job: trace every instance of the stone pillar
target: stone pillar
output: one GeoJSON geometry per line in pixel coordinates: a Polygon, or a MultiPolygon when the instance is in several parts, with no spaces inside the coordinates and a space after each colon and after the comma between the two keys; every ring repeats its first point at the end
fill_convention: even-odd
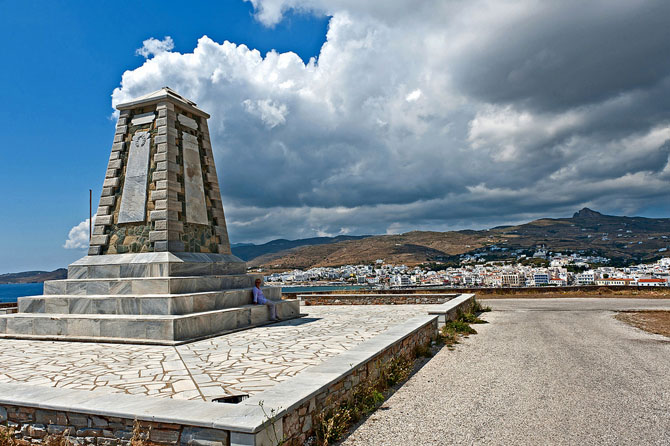
{"type": "Polygon", "coordinates": [[[178,176],[183,174],[181,167],[178,163],[179,151],[177,144],[176,116],[173,104],[166,101],[158,103],[156,109],[158,113],[156,145],[156,155],[154,156],[151,197],[155,209],[150,214],[150,219],[153,223],[153,229],[150,233],[150,241],[153,241],[154,251],[184,251],[184,245],[181,241],[183,230],[183,224],[180,220],[184,202],[178,198],[183,195],[183,186],[178,180],[178,176]]]}
{"type": "Polygon", "coordinates": [[[182,97],[167,87],[149,95],[118,106],[120,113],[97,214],[96,223],[88,255],[98,255],[155,252],[184,252],[231,255],[230,245],[207,122],[209,115],[196,107],[194,103],[182,97]],[[149,165],[144,165],[147,146],[149,150],[149,165]],[[146,211],[146,218],[137,218],[143,215],[146,211]]]}

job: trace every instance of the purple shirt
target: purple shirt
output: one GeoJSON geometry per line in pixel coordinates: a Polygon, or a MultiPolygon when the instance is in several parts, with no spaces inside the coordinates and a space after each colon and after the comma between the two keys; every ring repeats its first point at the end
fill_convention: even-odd
{"type": "Polygon", "coordinates": [[[267,301],[261,289],[257,287],[254,287],[252,291],[253,295],[253,300],[254,304],[265,304],[267,301]]]}

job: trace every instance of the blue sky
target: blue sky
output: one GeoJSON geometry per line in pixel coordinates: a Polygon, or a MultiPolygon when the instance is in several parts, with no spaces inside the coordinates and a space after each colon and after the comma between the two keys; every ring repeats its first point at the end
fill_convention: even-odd
{"type": "Polygon", "coordinates": [[[131,2],[50,1],[0,2],[0,37],[3,60],[10,61],[0,72],[0,80],[5,87],[0,115],[4,137],[3,148],[0,152],[0,200],[3,216],[0,220],[0,273],[62,267],[82,256],[82,251],[70,251],[62,248],[70,228],[89,216],[88,189],[93,189],[94,210],[97,203],[114,130],[110,94],[119,84],[123,71],[143,65],[145,59],[135,53],[145,39],[170,35],[177,51],[191,51],[200,37],[207,35],[220,42],[227,40],[243,43],[264,53],[270,50],[293,51],[306,60],[317,54],[325,39],[327,17],[308,14],[293,14],[275,27],[264,26],[254,18],[252,4],[234,0],[220,2],[202,1],[188,2],[149,1],[131,2]]]}
{"type": "Polygon", "coordinates": [[[261,243],[277,238],[396,233],[417,230],[475,229],[523,222],[542,217],[565,217],[586,206],[607,214],[667,217],[670,212],[670,31],[670,3],[662,0],[610,0],[543,2],[532,0],[455,0],[433,1],[270,0],[97,2],[0,1],[3,101],[0,109],[4,143],[0,153],[0,272],[60,268],[85,254],[85,248],[65,249],[64,243],[85,239],[89,187],[96,207],[112,140],[114,105],[168,85],[212,115],[209,124],[231,242],[261,243]]]}

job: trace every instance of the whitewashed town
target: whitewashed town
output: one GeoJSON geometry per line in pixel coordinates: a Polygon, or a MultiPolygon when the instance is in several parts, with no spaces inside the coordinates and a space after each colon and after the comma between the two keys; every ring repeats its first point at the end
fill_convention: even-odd
{"type": "Polygon", "coordinates": [[[265,282],[287,285],[356,285],[376,288],[429,287],[449,287],[453,288],[474,287],[490,288],[554,286],[630,286],[667,287],[670,274],[670,257],[664,257],[654,263],[633,265],[624,267],[609,266],[609,259],[576,254],[566,255],[538,250],[529,259],[522,255],[516,263],[511,264],[500,261],[486,261],[476,256],[464,255],[460,267],[447,266],[439,262],[418,266],[392,265],[379,258],[373,265],[348,265],[337,267],[315,267],[305,271],[296,270],[265,275],[265,282]]]}

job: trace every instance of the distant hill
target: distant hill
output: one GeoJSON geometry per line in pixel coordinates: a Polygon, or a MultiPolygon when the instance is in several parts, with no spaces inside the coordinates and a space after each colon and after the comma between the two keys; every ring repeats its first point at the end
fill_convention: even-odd
{"type": "MultiPolygon", "coordinates": [[[[379,258],[389,263],[412,265],[434,261],[458,261],[461,254],[486,253],[485,259],[501,259],[510,258],[510,251],[521,249],[530,254],[541,245],[553,252],[579,252],[607,257],[614,260],[615,264],[636,261],[648,261],[670,254],[670,218],[658,218],[608,216],[584,207],[570,218],[544,218],[520,225],[501,226],[486,230],[467,230],[443,232],[415,231],[397,235],[319,237],[295,240],[278,239],[261,245],[245,243],[231,245],[232,253],[248,262],[249,266],[275,270],[304,269],[317,266],[338,266],[347,264],[373,263],[379,258]]],[[[35,271],[0,275],[0,283],[24,283],[66,278],[67,269],[59,269],[51,272],[35,271]]]]}
{"type": "Polygon", "coordinates": [[[301,269],[320,266],[337,266],[347,264],[373,263],[378,259],[383,259],[389,263],[413,265],[427,261],[449,258],[490,244],[499,243],[503,240],[491,234],[475,231],[429,232],[422,231],[415,231],[398,235],[373,236],[360,240],[354,240],[318,246],[308,246],[261,256],[250,261],[248,266],[259,266],[274,270],[301,269]]]}
{"type": "Polygon", "coordinates": [[[652,260],[661,256],[670,245],[670,219],[610,216],[585,208],[568,218],[545,218],[514,226],[503,226],[481,231],[468,230],[444,232],[424,232],[416,231],[398,235],[371,236],[358,240],[352,240],[316,246],[305,246],[263,255],[249,261],[250,266],[259,266],[272,270],[302,269],[318,266],[337,266],[345,264],[372,263],[378,258],[390,263],[413,265],[426,262],[457,260],[460,254],[487,252],[487,258],[510,258],[509,251],[519,249],[531,251],[542,245],[553,252],[580,252],[607,257],[619,262],[652,260]],[[490,251],[492,244],[504,249],[490,251]]]}
{"type": "Polygon", "coordinates": [[[659,257],[670,245],[670,219],[666,218],[657,219],[640,217],[610,216],[585,208],[574,214],[572,218],[540,219],[526,224],[493,229],[491,231],[505,237],[508,245],[529,248],[542,244],[552,251],[583,251],[602,255],[615,260],[648,260],[659,257]]]}
{"type": "Polygon", "coordinates": [[[0,274],[0,284],[21,283],[40,283],[46,280],[52,280],[65,279],[67,276],[67,269],[61,268],[50,272],[42,271],[31,271],[16,273],[0,274]]]}
{"type": "Polygon", "coordinates": [[[232,253],[241,259],[247,261],[256,258],[260,256],[288,250],[307,245],[319,245],[335,243],[350,240],[356,240],[364,238],[369,236],[338,236],[334,237],[319,237],[294,240],[278,239],[259,245],[248,243],[231,244],[231,249],[232,253]]]}

